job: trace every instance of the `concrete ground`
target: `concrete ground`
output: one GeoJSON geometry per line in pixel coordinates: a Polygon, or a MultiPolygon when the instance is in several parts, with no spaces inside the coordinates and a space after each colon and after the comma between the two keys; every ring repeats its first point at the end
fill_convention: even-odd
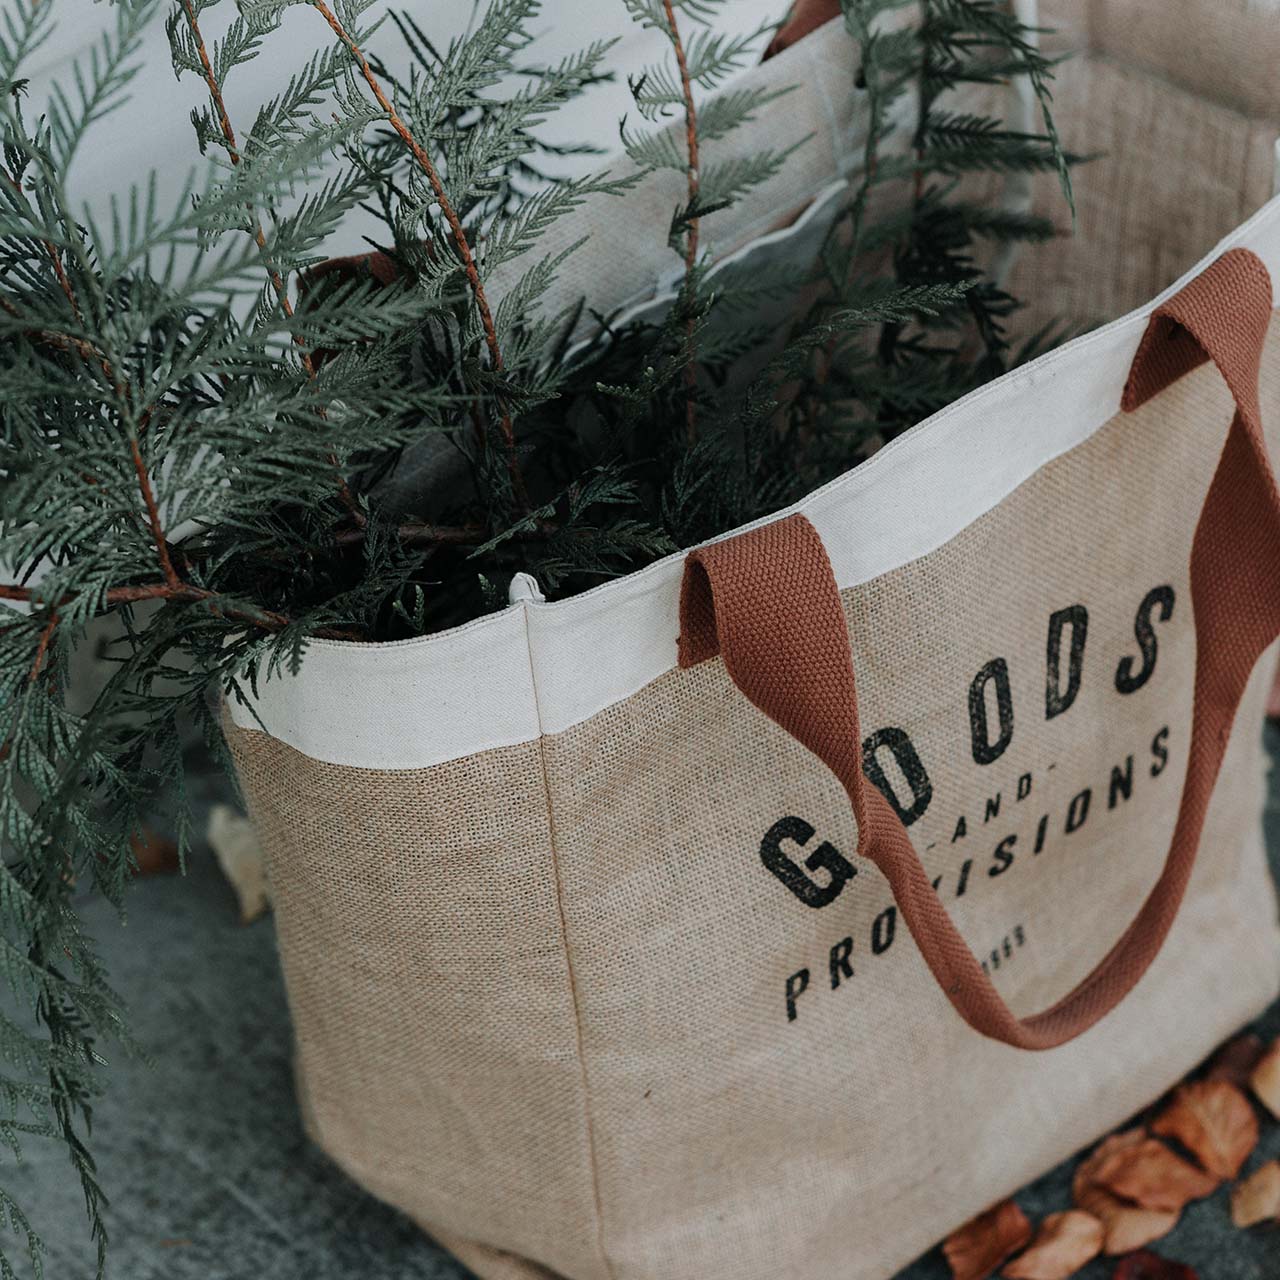
{"type": "MultiPolygon", "coordinates": [[[[110,1067],[110,1090],[96,1111],[92,1145],[110,1196],[111,1276],[130,1280],[466,1280],[468,1273],[392,1209],[371,1198],[343,1176],[303,1137],[293,1101],[288,1020],[269,918],[242,928],[231,892],[209,855],[198,857],[187,879],[162,875],[136,884],[123,929],[103,903],[87,904],[87,922],[101,944],[113,980],[130,1005],[132,1030],[151,1063],[118,1055],[110,1067]]],[[[78,1187],[60,1148],[32,1143],[27,1164],[15,1170],[6,1158],[0,1180],[31,1211],[48,1245],[46,1280],[88,1280],[94,1272],[78,1187]]],[[[1188,1209],[1177,1229],[1155,1248],[1196,1268],[1202,1280],[1280,1280],[1280,1227],[1239,1233],[1230,1224],[1225,1189],[1188,1209]]],[[[1033,1219],[1069,1206],[1070,1166],[1062,1166],[1026,1189],[1017,1199],[1033,1219]]],[[[1267,826],[1273,865],[1280,877],[1280,786],[1273,771],[1267,826]]],[[[946,1280],[948,1269],[937,1249],[904,1272],[897,1280],[946,1280]]],[[[1280,1124],[1272,1124],[1253,1163],[1280,1155],[1280,1124]]],[[[1258,1027],[1267,1038],[1280,1035],[1279,1004],[1258,1027]]],[[[1113,1264],[1097,1262],[1081,1273],[1082,1280],[1104,1280],[1113,1264]]],[[[1273,758],[1280,758],[1280,731],[1267,729],[1273,758]]]]}

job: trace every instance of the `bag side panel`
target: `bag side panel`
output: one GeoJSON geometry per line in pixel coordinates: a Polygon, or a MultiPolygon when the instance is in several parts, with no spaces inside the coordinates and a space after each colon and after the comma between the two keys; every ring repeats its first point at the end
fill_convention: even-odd
{"type": "Polygon", "coordinates": [[[357,1180],[434,1232],[532,1258],[575,1280],[598,1276],[594,1200],[576,1019],[562,933],[539,743],[503,748],[421,770],[366,770],[317,762],[261,732],[236,728],[224,724],[250,810],[266,850],[277,932],[296,1040],[297,1072],[310,1128],[317,1142],[357,1180]]]}

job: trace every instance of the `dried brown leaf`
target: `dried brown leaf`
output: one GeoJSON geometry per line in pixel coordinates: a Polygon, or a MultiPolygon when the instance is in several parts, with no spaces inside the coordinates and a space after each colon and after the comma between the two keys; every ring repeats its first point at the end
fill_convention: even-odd
{"type": "Polygon", "coordinates": [[[1274,1116],[1280,1120],[1280,1041],[1277,1041],[1264,1053],[1251,1074],[1250,1083],[1253,1092],[1274,1116]]]}
{"type": "Polygon", "coordinates": [[[1190,1151],[1208,1172],[1221,1179],[1235,1179],[1256,1146],[1260,1137],[1257,1117],[1248,1098],[1236,1085],[1224,1080],[1206,1080],[1183,1085],[1177,1090],[1172,1101],[1151,1124],[1152,1133],[1175,1139],[1190,1151]]]}
{"type": "Polygon", "coordinates": [[[1108,1137],[1077,1169],[1073,1181],[1073,1198],[1076,1206],[1102,1221],[1105,1232],[1103,1252],[1109,1256],[1124,1254],[1140,1249],[1169,1233],[1177,1225],[1180,1215],[1177,1211],[1158,1211],[1134,1205],[1098,1185],[1095,1180],[1098,1169],[1116,1152],[1136,1145],[1145,1140],[1146,1135],[1141,1129],[1108,1137]]]}
{"type": "Polygon", "coordinates": [[[1145,1250],[1130,1254],[1121,1260],[1114,1273],[1113,1280],[1199,1280],[1197,1273],[1187,1265],[1170,1260],[1145,1250]]]}
{"type": "Polygon", "coordinates": [[[1118,1196],[1149,1209],[1179,1211],[1189,1202],[1203,1198],[1214,1191],[1222,1180],[1199,1169],[1154,1138],[1145,1138],[1140,1142],[1117,1150],[1100,1163],[1095,1176],[1098,1185],[1118,1196]]]}
{"type": "Polygon", "coordinates": [[[944,1243],[943,1250],[951,1269],[954,1280],[985,1280],[1032,1239],[1032,1225],[1017,1203],[1010,1200],[1000,1203],[953,1232],[944,1243]]]}
{"type": "Polygon", "coordinates": [[[1104,1224],[1091,1214],[1077,1209],[1050,1215],[1042,1222],[1030,1247],[1002,1270],[1006,1280],[1065,1280],[1102,1252],[1105,1236],[1104,1224]]]}
{"type": "Polygon", "coordinates": [[[1267,1048],[1259,1036],[1252,1033],[1243,1033],[1220,1047],[1210,1060],[1206,1069],[1205,1080],[1225,1080],[1243,1089],[1248,1088],[1250,1076],[1267,1048]]]}
{"type": "Polygon", "coordinates": [[[1078,1166],[1073,1177],[1073,1192],[1078,1193],[1084,1185],[1096,1183],[1098,1170],[1116,1152],[1129,1149],[1146,1140],[1147,1135],[1144,1129],[1133,1129],[1107,1136],[1078,1166]]]}
{"type": "Polygon", "coordinates": [[[179,868],[178,844],[170,838],[161,836],[149,827],[144,827],[130,838],[130,846],[136,864],[134,874],[139,877],[176,872],[179,868]]]}
{"type": "Polygon", "coordinates": [[[1239,1228],[1246,1228],[1266,1222],[1280,1222],[1280,1160],[1272,1160],[1259,1168],[1247,1179],[1231,1189],[1231,1211],[1233,1223],[1239,1228]]]}
{"type": "Polygon", "coordinates": [[[1079,1207],[1102,1221],[1105,1233],[1103,1251],[1108,1257],[1130,1253],[1164,1237],[1177,1225],[1181,1214],[1177,1212],[1146,1209],[1123,1200],[1095,1184],[1090,1184],[1077,1194],[1076,1202],[1079,1207]]]}

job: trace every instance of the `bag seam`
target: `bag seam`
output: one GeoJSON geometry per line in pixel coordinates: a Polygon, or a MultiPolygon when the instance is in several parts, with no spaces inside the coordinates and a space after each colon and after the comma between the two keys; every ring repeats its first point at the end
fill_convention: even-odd
{"type": "Polygon", "coordinates": [[[522,605],[527,657],[538,729],[537,748],[547,815],[547,826],[557,913],[566,972],[574,1014],[575,1050],[580,1070],[588,1167],[595,1221],[596,1249],[604,1275],[609,1280],[616,1280],[616,1274],[604,1245],[603,1209],[594,1121],[584,1043],[582,1002],[571,951],[560,864],[555,818],[546,753],[546,742],[530,634],[528,603],[522,605]]]}

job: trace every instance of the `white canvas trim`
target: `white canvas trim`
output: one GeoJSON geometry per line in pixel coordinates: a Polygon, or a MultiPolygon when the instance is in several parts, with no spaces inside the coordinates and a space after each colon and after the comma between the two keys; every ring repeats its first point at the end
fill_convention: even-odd
{"type": "MultiPolygon", "coordinates": [[[[298,674],[263,681],[255,709],[269,733],[308,755],[330,763],[381,769],[421,767],[565,730],[632,694],[676,665],[679,593],[684,557],[683,552],[573,598],[552,603],[529,599],[450,631],[403,642],[375,645],[313,640],[298,674]]],[[[1116,413],[1130,365],[1151,311],[1228,248],[1243,245],[1259,255],[1274,278],[1280,278],[1280,196],[1220,243],[1204,260],[1152,302],[1021,367],[956,402],[908,431],[865,462],[769,520],[800,510],[814,523],[825,543],[840,587],[854,586],[908,563],[950,540],[1048,462],[1087,439],[1116,413]]],[[[250,730],[261,727],[248,707],[231,706],[234,723],[250,730]]]]}

